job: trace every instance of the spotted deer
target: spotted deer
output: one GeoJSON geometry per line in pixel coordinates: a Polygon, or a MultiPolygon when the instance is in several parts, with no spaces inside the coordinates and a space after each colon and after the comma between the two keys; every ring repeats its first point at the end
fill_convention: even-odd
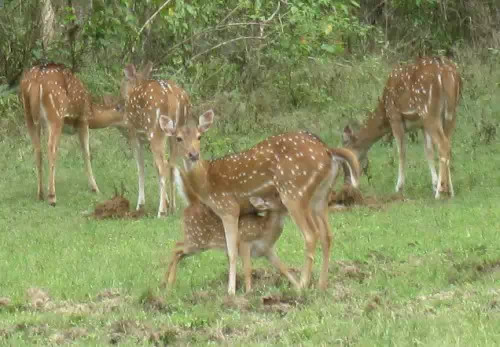
{"type": "Polygon", "coordinates": [[[358,132],[354,133],[350,127],[346,126],[343,133],[343,142],[345,146],[354,150],[360,160],[366,157],[367,152],[373,144],[386,134],[392,132],[396,141],[399,157],[399,167],[396,191],[402,191],[405,180],[405,131],[415,128],[422,128],[424,137],[424,148],[432,179],[432,186],[437,200],[443,194],[453,197],[454,193],[450,171],[451,147],[451,137],[455,127],[456,119],[456,109],[461,95],[462,81],[456,66],[452,61],[444,57],[423,57],[418,59],[413,63],[396,67],[390,74],[385,86],[383,94],[375,111],[369,114],[358,132]],[[434,146],[437,146],[439,162],[439,175],[436,171],[434,161],[434,146]]]}
{"type": "Polygon", "coordinates": [[[37,195],[40,200],[44,200],[44,193],[42,185],[42,155],[40,142],[42,124],[46,125],[48,132],[48,160],[49,164],[48,191],[48,201],[50,205],[56,206],[55,172],[57,151],[63,126],[73,127],[78,133],[84,160],[86,174],[90,188],[95,192],[99,191],[92,171],[89,147],[89,129],[103,128],[110,126],[124,126],[123,111],[117,105],[101,105],[93,103],[89,93],[79,78],[63,65],[50,63],[32,67],[24,72],[20,81],[20,99],[24,107],[24,113],[27,126],[34,148],[38,184],[37,195]]]}
{"type": "MultiPolygon", "coordinates": [[[[159,122],[161,129],[169,136],[174,137],[179,145],[179,157],[175,164],[177,181],[182,190],[188,189],[196,194],[199,200],[213,211],[223,221],[229,264],[228,294],[235,295],[236,263],[238,252],[238,216],[247,214],[252,208],[249,198],[267,196],[277,192],[282,202],[292,219],[302,232],[305,242],[305,263],[301,273],[299,288],[305,288],[309,284],[317,239],[319,236],[322,245],[323,259],[319,282],[319,287],[324,289],[327,285],[331,236],[327,215],[327,201],[330,187],[336,177],[340,161],[347,161],[351,172],[359,172],[359,164],[354,154],[347,149],[329,149],[317,136],[304,132],[288,133],[270,137],[244,152],[209,161],[200,158],[200,136],[209,129],[213,122],[214,114],[211,110],[201,115],[198,122],[191,121],[182,126],[178,126],[175,121],[165,115],[160,115],[159,122]]],[[[357,180],[353,178],[353,185],[357,187],[357,180]]]]}
{"type": "MultiPolygon", "coordinates": [[[[240,217],[238,227],[239,235],[238,250],[243,262],[245,283],[245,288],[248,293],[251,289],[251,257],[258,257],[265,256],[281,273],[287,277],[294,286],[298,288],[299,284],[288,268],[279,258],[274,251],[274,245],[281,235],[283,230],[284,220],[287,213],[286,208],[282,205],[278,195],[274,194],[273,196],[264,198],[258,197],[249,197],[250,204],[257,210],[240,217]],[[262,216],[256,212],[266,213],[262,216]]],[[[175,282],[178,262],[185,257],[210,249],[218,249],[227,250],[226,241],[222,220],[208,207],[199,201],[195,194],[191,192],[188,199],[189,205],[184,209],[183,220],[183,240],[176,243],[168,269],[165,275],[164,283],[170,286],[175,282]]]]}
{"type": "MultiPolygon", "coordinates": [[[[138,72],[133,64],[127,65],[124,70],[125,77],[122,83],[122,95],[125,101],[126,118],[129,130],[129,138],[133,147],[138,170],[138,184],[139,188],[137,210],[145,205],[144,180],[144,161],[143,148],[144,144],[149,143],[153,155],[159,178],[160,198],[158,212],[158,217],[171,213],[176,208],[175,193],[173,181],[173,169],[165,159],[165,145],[166,139],[165,134],[160,128],[158,120],[160,115],[167,115],[175,120],[179,124],[184,124],[190,113],[191,106],[188,94],[171,80],[154,80],[150,79],[152,64],[148,63],[138,72]],[[165,187],[168,177],[168,193],[165,187]]],[[[168,140],[170,156],[170,160],[176,160],[177,155],[176,142],[172,137],[168,140]]]]}

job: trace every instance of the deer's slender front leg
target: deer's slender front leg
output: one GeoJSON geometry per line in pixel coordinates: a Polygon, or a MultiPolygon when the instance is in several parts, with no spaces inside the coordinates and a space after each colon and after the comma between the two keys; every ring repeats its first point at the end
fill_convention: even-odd
{"type": "Polygon", "coordinates": [[[142,145],[137,137],[137,134],[134,133],[131,137],[131,144],[133,148],[135,158],[138,172],[138,200],[136,208],[138,210],[143,207],[144,207],[145,203],[144,182],[144,157],[142,145]]]}
{"type": "Polygon", "coordinates": [[[78,123],[78,132],[82,153],[84,161],[85,172],[88,179],[88,183],[90,188],[93,192],[99,192],[99,190],[94,177],[93,172],[91,165],[89,143],[89,129],[87,121],[83,121],[78,123]]]}
{"type": "Polygon", "coordinates": [[[395,121],[391,122],[391,126],[397,147],[399,160],[398,178],[396,186],[396,193],[402,191],[405,181],[405,141],[404,130],[402,121],[395,121]]]}
{"type": "Polygon", "coordinates": [[[229,274],[228,295],[235,295],[236,283],[236,269],[238,253],[238,229],[239,211],[235,214],[228,214],[221,217],[223,224],[225,233],[227,249],[228,256],[229,262],[229,274]]]}
{"type": "Polygon", "coordinates": [[[159,182],[159,193],[160,191],[159,201],[158,218],[167,214],[167,206],[169,205],[168,198],[166,190],[166,175],[165,156],[164,139],[159,137],[154,137],[151,142],[151,150],[152,150],[157,170],[159,182]]]}
{"type": "Polygon", "coordinates": [[[434,160],[435,162],[434,153],[434,145],[433,145],[431,136],[424,130],[423,129],[424,143],[424,149],[429,168],[430,170],[432,182],[432,188],[434,192],[436,191],[438,179],[437,171],[436,170],[434,160]]]}

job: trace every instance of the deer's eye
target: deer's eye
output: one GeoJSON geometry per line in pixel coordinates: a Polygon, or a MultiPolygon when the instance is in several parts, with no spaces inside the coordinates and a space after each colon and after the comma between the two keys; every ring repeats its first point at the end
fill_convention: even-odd
{"type": "Polygon", "coordinates": [[[176,141],[178,142],[182,142],[183,140],[183,138],[181,137],[176,137],[176,141]]]}
{"type": "Polygon", "coordinates": [[[197,138],[199,140],[201,140],[201,135],[198,135],[197,138]]]}

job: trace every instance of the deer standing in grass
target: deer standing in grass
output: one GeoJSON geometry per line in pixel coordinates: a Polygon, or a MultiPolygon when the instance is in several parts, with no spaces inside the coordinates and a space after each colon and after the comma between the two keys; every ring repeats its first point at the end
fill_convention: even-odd
{"type": "MultiPolygon", "coordinates": [[[[200,137],[213,123],[214,113],[210,110],[200,116],[198,124],[189,121],[181,127],[166,115],[160,115],[159,122],[161,128],[167,135],[175,138],[178,144],[179,152],[178,162],[172,163],[176,168],[176,174],[182,189],[194,192],[199,200],[213,211],[222,221],[225,233],[229,265],[228,294],[235,295],[236,263],[238,252],[238,222],[240,215],[248,214],[252,209],[250,197],[265,197],[277,192],[292,219],[302,232],[305,242],[305,263],[301,273],[299,288],[305,288],[309,284],[317,239],[319,237],[322,245],[323,261],[319,281],[319,287],[325,289],[327,285],[331,236],[327,213],[327,200],[330,188],[337,174],[340,160],[349,162],[350,171],[359,170],[359,164],[354,154],[347,149],[329,149],[317,136],[304,132],[289,133],[270,137],[246,151],[215,160],[207,161],[200,158],[200,137]]],[[[357,180],[353,179],[353,185],[357,187],[357,180]]]]}
{"type": "MultiPolygon", "coordinates": [[[[173,179],[173,168],[169,166],[165,158],[165,146],[166,138],[164,132],[160,129],[159,122],[160,115],[167,115],[180,124],[184,124],[190,113],[191,106],[188,94],[171,80],[155,80],[149,79],[153,65],[149,62],[138,72],[133,64],[126,66],[124,70],[125,77],[122,84],[122,95],[126,102],[125,107],[127,123],[129,130],[129,137],[132,144],[137,165],[138,173],[138,184],[139,188],[137,210],[145,205],[144,180],[144,164],[143,145],[149,142],[159,177],[160,198],[158,212],[158,217],[171,213],[176,207],[173,179]],[[166,187],[167,177],[169,186],[167,192],[166,187]]],[[[176,160],[177,154],[175,139],[169,138],[169,144],[170,160],[176,160]]]]}
{"type": "MultiPolygon", "coordinates": [[[[245,288],[248,293],[251,289],[251,256],[256,257],[265,256],[281,273],[287,277],[294,286],[298,288],[299,284],[286,265],[282,263],[274,251],[274,245],[283,231],[284,219],[287,213],[286,209],[281,203],[276,193],[274,196],[265,198],[257,197],[249,197],[250,202],[256,211],[240,217],[238,226],[239,234],[238,250],[243,262],[245,283],[245,288]],[[257,211],[264,212],[264,216],[258,215],[257,211]]],[[[165,275],[165,282],[170,286],[175,282],[178,262],[185,257],[210,249],[218,249],[227,250],[226,241],[223,224],[220,218],[209,208],[198,200],[195,193],[186,193],[189,205],[185,208],[183,218],[183,233],[184,237],[182,241],[177,242],[167,271],[165,275]]]]}
{"type": "Polygon", "coordinates": [[[422,128],[424,136],[424,149],[431,174],[433,191],[437,200],[443,194],[449,194],[452,198],[454,194],[450,171],[451,147],[451,137],[455,127],[456,119],[456,108],[461,95],[462,81],[455,64],[450,60],[444,57],[425,57],[417,59],[414,63],[397,67],[390,73],[382,96],[375,111],[369,115],[358,132],[354,133],[349,126],[345,127],[343,135],[344,145],[354,150],[361,161],[365,157],[370,147],[383,136],[391,131],[395,138],[399,156],[399,167],[396,191],[402,191],[405,180],[405,131],[415,128],[422,128]],[[437,146],[439,162],[439,175],[436,171],[434,161],[434,146],[437,146]]]}
{"type": "Polygon", "coordinates": [[[86,173],[91,190],[95,192],[99,191],[92,171],[89,147],[89,129],[102,128],[110,126],[123,126],[123,111],[117,106],[104,106],[92,103],[90,94],[80,80],[69,69],[62,65],[51,63],[32,67],[23,73],[20,83],[20,98],[24,108],[24,113],[27,126],[34,148],[38,184],[37,195],[40,200],[44,200],[44,193],[42,185],[42,155],[40,141],[42,124],[45,123],[48,133],[48,158],[49,166],[48,189],[48,203],[54,207],[56,203],[55,175],[57,150],[63,126],[72,126],[78,133],[84,160],[86,173]]]}

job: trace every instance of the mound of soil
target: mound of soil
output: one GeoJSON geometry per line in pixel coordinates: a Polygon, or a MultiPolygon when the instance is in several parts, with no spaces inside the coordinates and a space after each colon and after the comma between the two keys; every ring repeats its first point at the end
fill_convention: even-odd
{"type": "Polygon", "coordinates": [[[124,196],[124,190],[122,186],[122,192],[123,193],[119,194],[115,188],[115,194],[113,198],[97,204],[94,209],[94,212],[89,215],[94,218],[99,220],[103,219],[118,218],[130,218],[137,219],[145,215],[144,210],[134,210],[130,211],[130,203],[128,199],[124,196]]]}

